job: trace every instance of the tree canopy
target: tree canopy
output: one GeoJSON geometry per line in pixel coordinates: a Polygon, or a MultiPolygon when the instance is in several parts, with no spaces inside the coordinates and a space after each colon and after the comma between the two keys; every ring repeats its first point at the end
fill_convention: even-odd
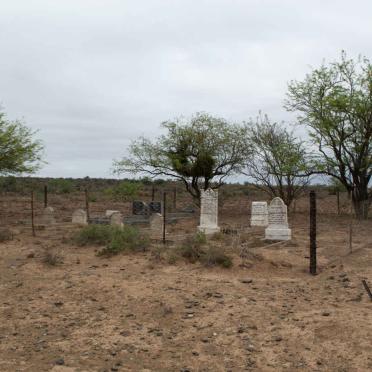
{"type": "Polygon", "coordinates": [[[148,174],[154,177],[159,176],[166,176],[181,180],[185,185],[188,192],[198,201],[200,197],[200,189],[207,189],[211,186],[219,187],[226,177],[240,171],[250,151],[247,147],[246,136],[246,128],[236,124],[229,123],[224,119],[214,117],[206,113],[197,113],[189,119],[179,118],[173,121],[162,122],[162,128],[167,132],[153,141],[146,138],[141,137],[132,143],[129,149],[129,156],[114,162],[114,168],[117,173],[127,172],[148,174]]]}
{"type": "Polygon", "coordinates": [[[309,157],[306,152],[304,142],[297,139],[294,134],[285,127],[283,123],[270,122],[269,117],[260,115],[255,122],[252,120],[246,124],[248,133],[248,146],[253,150],[252,155],[247,158],[245,174],[255,181],[254,185],[268,193],[272,197],[280,196],[289,207],[292,201],[302,193],[306,185],[308,185],[311,171],[309,157]]]}
{"type": "Polygon", "coordinates": [[[18,120],[10,121],[6,119],[5,113],[0,112],[0,175],[13,175],[23,173],[32,173],[39,169],[41,162],[43,147],[41,141],[34,139],[35,131],[33,131],[18,120]]]}
{"type": "Polygon", "coordinates": [[[293,81],[289,82],[286,106],[287,110],[299,112],[298,120],[307,126],[312,140],[319,150],[318,165],[318,172],[327,174],[338,179],[352,195],[356,214],[359,218],[367,218],[368,212],[368,189],[372,174],[372,66],[369,60],[365,58],[360,58],[356,61],[352,59],[348,59],[345,53],[342,53],[341,60],[328,65],[324,64],[307,75],[303,81],[293,81]]]}

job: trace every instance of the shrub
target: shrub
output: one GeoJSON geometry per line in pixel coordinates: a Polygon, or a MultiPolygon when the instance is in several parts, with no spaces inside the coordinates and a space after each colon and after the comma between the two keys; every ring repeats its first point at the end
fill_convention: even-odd
{"type": "Polygon", "coordinates": [[[49,251],[51,250],[46,250],[42,258],[43,263],[44,263],[51,266],[55,266],[63,263],[63,257],[59,254],[57,252],[49,251]]]}
{"type": "Polygon", "coordinates": [[[200,261],[203,265],[208,266],[214,266],[218,265],[224,267],[224,268],[228,268],[232,266],[232,261],[230,257],[226,255],[222,247],[219,247],[215,246],[213,247],[209,247],[200,258],[200,261]]]}
{"type": "Polygon", "coordinates": [[[138,229],[131,226],[124,226],[123,228],[115,227],[111,227],[110,232],[110,240],[107,246],[98,253],[99,256],[112,256],[124,251],[129,251],[134,252],[145,251],[148,247],[150,242],[148,236],[144,234],[140,233],[138,229]]]}
{"type": "Polygon", "coordinates": [[[74,187],[73,181],[72,181],[68,179],[59,178],[57,179],[53,179],[48,182],[48,188],[51,193],[62,194],[67,194],[72,192],[74,187]]]}
{"type": "Polygon", "coordinates": [[[131,252],[145,251],[148,247],[150,243],[148,236],[140,232],[137,228],[130,226],[125,226],[122,228],[116,226],[104,225],[88,225],[82,229],[74,236],[73,240],[78,246],[97,245],[103,245],[107,246],[97,253],[100,256],[111,256],[124,251],[133,251],[131,252]]]}
{"type": "Polygon", "coordinates": [[[0,228],[0,242],[5,242],[13,239],[13,235],[12,231],[7,228],[0,228]]]}
{"type": "Polygon", "coordinates": [[[138,197],[139,193],[143,186],[141,183],[132,181],[122,181],[116,186],[105,190],[105,194],[109,197],[116,201],[121,202],[126,202],[134,200],[138,197]]]}
{"type": "Polygon", "coordinates": [[[199,260],[201,256],[203,253],[202,246],[207,243],[206,242],[206,238],[205,234],[201,232],[197,232],[194,236],[187,238],[183,243],[179,249],[180,251],[180,255],[188,260],[189,262],[194,263],[199,260]]]}
{"type": "Polygon", "coordinates": [[[111,231],[112,227],[105,225],[88,225],[82,229],[75,235],[73,239],[76,244],[80,246],[93,245],[104,245],[109,243],[111,239],[111,231]]]}

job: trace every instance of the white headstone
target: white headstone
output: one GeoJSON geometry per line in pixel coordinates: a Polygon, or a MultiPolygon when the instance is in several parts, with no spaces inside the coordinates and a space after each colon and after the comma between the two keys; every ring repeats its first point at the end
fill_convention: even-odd
{"type": "Polygon", "coordinates": [[[150,220],[150,229],[152,234],[157,235],[161,235],[163,231],[163,217],[162,215],[158,213],[155,213],[151,215],[150,220]]]}
{"type": "Polygon", "coordinates": [[[200,223],[198,230],[203,232],[206,234],[212,234],[220,231],[218,224],[218,190],[207,189],[209,190],[202,190],[201,193],[200,223]]]}
{"type": "Polygon", "coordinates": [[[122,227],[123,225],[123,217],[121,213],[122,212],[115,211],[117,212],[113,212],[110,217],[110,224],[114,226],[117,226],[122,227]]]}
{"type": "Polygon", "coordinates": [[[105,216],[110,218],[114,212],[115,213],[119,212],[120,211],[114,210],[106,210],[105,215],[105,216]]]}
{"type": "Polygon", "coordinates": [[[75,210],[72,215],[72,223],[75,224],[87,225],[88,223],[87,219],[87,215],[86,211],[82,209],[77,209],[79,210],[75,210]]]}
{"type": "Polygon", "coordinates": [[[268,222],[269,224],[265,231],[265,240],[291,240],[291,229],[288,228],[287,207],[281,198],[277,197],[271,201],[268,210],[268,222]]]}
{"type": "Polygon", "coordinates": [[[56,222],[55,219],[54,214],[54,210],[51,206],[44,208],[42,216],[42,224],[47,225],[53,224],[56,222]]]}
{"type": "Polygon", "coordinates": [[[251,215],[251,226],[264,226],[264,227],[268,226],[268,209],[267,202],[252,202],[251,215]]]}

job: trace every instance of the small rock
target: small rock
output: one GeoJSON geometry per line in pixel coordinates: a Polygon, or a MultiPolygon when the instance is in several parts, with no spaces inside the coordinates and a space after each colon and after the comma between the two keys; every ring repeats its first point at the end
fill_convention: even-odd
{"type": "Polygon", "coordinates": [[[322,316],[329,316],[330,314],[331,313],[327,311],[323,311],[325,312],[322,312],[322,316]]]}
{"type": "Polygon", "coordinates": [[[53,362],[57,365],[64,365],[64,363],[65,363],[63,358],[59,358],[53,362]]]}
{"type": "Polygon", "coordinates": [[[255,351],[254,345],[250,344],[246,347],[247,352],[248,351],[251,352],[255,351]]]}
{"type": "Polygon", "coordinates": [[[252,283],[253,281],[253,279],[252,279],[246,278],[248,279],[241,279],[241,283],[248,284],[252,283]]]}

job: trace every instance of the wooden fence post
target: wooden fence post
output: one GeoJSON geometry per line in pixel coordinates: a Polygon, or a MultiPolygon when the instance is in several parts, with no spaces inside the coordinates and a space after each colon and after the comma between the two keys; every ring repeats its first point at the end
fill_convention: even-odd
{"type": "Polygon", "coordinates": [[[44,208],[47,208],[48,204],[48,188],[46,184],[44,187],[44,208]]]}
{"type": "Polygon", "coordinates": [[[167,243],[166,242],[166,192],[164,192],[163,197],[163,244],[167,243]]]}
{"type": "Polygon", "coordinates": [[[86,187],[85,192],[85,199],[86,209],[88,224],[89,222],[90,215],[89,206],[89,197],[88,190],[86,187]]]}
{"type": "Polygon", "coordinates": [[[349,252],[352,253],[353,249],[352,250],[352,245],[353,227],[353,199],[351,196],[350,205],[350,214],[349,231],[349,252]]]}
{"type": "Polygon", "coordinates": [[[177,189],[178,188],[174,187],[173,194],[173,207],[174,211],[176,211],[177,205],[177,189]]]}
{"type": "Polygon", "coordinates": [[[31,220],[32,230],[32,234],[35,238],[36,234],[35,232],[34,217],[34,191],[31,191],[31,220]]]}
{"type": "Polygon", "coordinates": [[[317,265],[316,252],[317,248],[316,239],[316,232],[317,234],[316,227],[316,195],[315,191],[311,191],[310,194],[310,273],[315,276],[317,269],[317,265]]]}

